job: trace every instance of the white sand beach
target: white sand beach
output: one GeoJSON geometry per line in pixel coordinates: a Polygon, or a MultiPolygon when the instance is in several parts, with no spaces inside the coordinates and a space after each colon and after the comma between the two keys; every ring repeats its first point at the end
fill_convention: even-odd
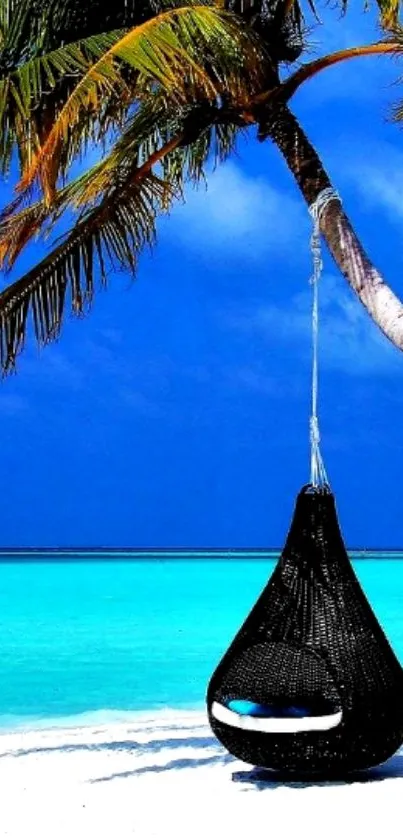
{"type": "Polygon", "coordinates": [[[213,738],[202,713],[171,711],[105,723],[57,727],[2,733],[0,737],[0,776],[1,798],[0,835],[12,838],[71,838],[130,838],[220,838],[243,838],[255,835],[287,838],[295,834],[308,838],[344,838],[380,836],[391,830],[398,833],[403,792],[403,753],[395,756],[389,763],[350,782],[306,784],[302,783],[282,783],[230,757],[213,738]]]}

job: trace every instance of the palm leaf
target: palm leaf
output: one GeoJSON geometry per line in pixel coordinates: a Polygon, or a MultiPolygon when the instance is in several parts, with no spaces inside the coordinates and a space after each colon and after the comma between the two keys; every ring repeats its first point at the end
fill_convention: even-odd
{"type": "MultiPolygon", "coordinates": [[[[166,90],[177,102],[193,100],[201,95],[211,99],[217,95],[219,84],[225,79],[227,88],[231,73],[244,62],[245,51],[241,48],[246,42],[246,36],[233,17],[224,11],[204,6],[191,6],[167,11],[128,32],[107,50],[92,66],[80,80],[61,109],[40,151],[35,155],[18,188],[23,190],[31,186],[37,176],[52,165],[52,157],[60,144],[67,139],[72,125],[79,123],[81,114],[89,110],[97,114],[101,108],[104,94],[118,96],[127,92],[127,86],[121,71],[122,64],[127,65],[138,74],[137,86],[132,98],[145,93],[150,84],[156,84],[166,90]],[[207,54],[210,65],[209,74],[197,60],[198,50],[204,61],[207,54]],[[216,72],[210,72],[215,63],[216,72]]],[[[255,73],[259,72],[259,57],[253,41],[246,56],[255,73]]],[[[233,78],[233,88],[239,96],[239,74],[233,78]]]]}
{"type": "MultiPolygon", "coordinates": [[[[401,5],[400,0],[376,0],[376,4],[379,10],[379,20],[382,27],[387,30],[394,28],[398,22],[401,5]]],[[[338,6],[340,4],[343,12],[344,13],[348,12],[349,0],[339,0],[338,6]]],[[[364,9],[367,10],[370,4],[369,4],[368,0],[364,0],[364,9]]]]}
{"type": "Polygon", "coordinates": [[[0,98],[7,103],[8,99],[4,92],[5,90],[24,118],[29,118],[32,109],[40,103],[43,94],[55,87],[57,82],[66,75],[76,76],[82,75],[90,70],[94,61],[99,59],[115,44],[121,39],[124,34],[122,30],[118,30],[89,37],[80,41],[65,45],[46,54],[27,60],[0,80],[0,98]]]}
{"type": "Polygon", "coordinates": [[[65,90],[70,91],[72,87],[108,49],[122,37],[122,31],[120,30],[88,38],[84,40],[64,46],[47,54],[29,60],[0,79],[0,161],[3,171],[7,171],[14,145],[18,146],[22,169],[28,168],[40,146],[40,128],[43,133],[46,111],[49,107],[49,93],[57,87],[59,98],[61,82],[65,90]],[[36,128],[39,117],[39,124],[36,128]]]}
{"type": "Polygon", "coordinates": [[[43,198],[18,212],[18,200],[7,207],[0,216],[0,267],[7,271],[13,267],[17,258],[29,240],[43,231],[48,235],[65,210],[85,212],[97,203],[119,183],[125,182],[134,170],[142,167],[175,137],[183,136],[180,145],[162,158],[159,164],[162,178],[171,184],[176,193],[182,193],[185,185],[189,181],[197,182],[204,178],[204,170],[207,160],[216,165],[227,157],[233,149],[240,130],[239,126],[229,122],[226,114],[219,109],[200,105],[196,133],[194,108],[174,109],[170,100],[161,93],[150,97],[128,122],[110,152],[98,163],[56,193],[50,206],[43,198]],[[189,120],[193,135],[189,136],[189,120]]]}
{"type": "Polygon", "coordinates": [[[400,9],[400,0],[377,0],[377,5],[379,9],[380,22],[382,27],[387,30],[391,30],[397,25],[400,9]]]}
{"type": "Polygon", "coordinates": [[[14,368],[17,354],[23,346],[31,314],[33,317],[36,338],[41,345],[59,336],[66,303],[69,297],[74,313],[83,314],[94,294],[94,276],[100,272],[102,285],[106,280],[105,263],[116,259],[121,266],[135,270],[138,255],[144,246],[154,242],[156,215],[169,208],[173,199],[182,195],[185,183],[190,180],[199,181],[203,176],[205,163],[212,159],[217,162],[224,159],[234,147],[238,126],[220,122],[219,111],[213,123],[206,126],[192,143],[184,144],[184,126],[188,115],[184,113],[181,121],[163,101],[157,100],[135,116],[107,158],[58,192],[51,209],[42,200],[0,223],[0,253],[8,266],[12,264],[31,233],[38,232],[45,224],[47,233],[68,206],[81,211],[77,224],[66,237],[42,262],[0,294],[0,364],[5,374],[14,368]],[[150,173],[155,162],[160,168],[160,178],[150,173]]]}
{"type": "Polygon", "coordinates": [[[44,201],[42,200],[24,209],[20,212],[8,218],[0,224],[0,266],[7,271],[11,269],[17,258],[27,243],[40,231],[47,219],[49,214],[44,201]]]}
{"type": "Polygon", "coordinates": [[[171,187],[153,174],[147,173],[139,180],[133,179],[109,195],[94,209],[86,214],[59,246],[34,268],[0,294],[0,364],[5,374],[14,368],[17,355],[23,346],[30,316],[32,315],[35,337],[42,346],[59,335],[68,298],[74,314],[83,314],[90,304],[94,293],[94,277],[97,265],[102,285],[107,281],[106,262],[113,263],[114,259],[134,272],[139,252],[147,245],[152,245],[155,238],[155,221],[158,212],[167,209],[173,196],[171,187]]]}

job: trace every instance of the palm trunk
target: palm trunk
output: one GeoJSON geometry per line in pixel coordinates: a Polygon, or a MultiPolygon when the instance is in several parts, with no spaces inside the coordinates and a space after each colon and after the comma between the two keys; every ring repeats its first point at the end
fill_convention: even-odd
{"type": "MultiPolygon", "coordinates": [[[[320,221],[320,227],[334,260],[351,287],[355,292],[376,324],[395,346],[403,350],[403,304],[385,282],[380,274],[370,261],[339,201],[333,200],[323,210],[320,221]]],[[[321,191],[332,186],[329,178],[318,155],[293,114],[286,105],[277,105],[275,109],[266,112],[266,118],[262,118],[260,124],[260,139],[270,137],[276,144],[283,155],[308,205],[313,204],[321,191]]]]}

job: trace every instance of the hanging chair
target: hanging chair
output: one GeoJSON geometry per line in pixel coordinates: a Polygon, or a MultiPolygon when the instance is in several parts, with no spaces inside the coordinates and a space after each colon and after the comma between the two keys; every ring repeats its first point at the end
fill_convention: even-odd
{"type": "Polygon", "coordinates": [[[319,250],[319,213],[336,195],[329,191],[322,195],[322,205],[315,207],[315,226],[312,244],[314,256],[313,358],[311,436],[311,482],[298,495],[289,534],[281,556],[270,580],[212,676],[207,693],[208,718],[213,732],[230,753],[249,764],[285,772],[328,775],[369,768],[387,760],[403,744],[403,671],[361,588],[348,557],[339,528],[334,497],[330,489],[320,452],[317,413],[317,334],[318,311],[317,282],[322,267],[319,250]]]}
{"type": "Polygon", "coordinates": [[[369,605],[352,568],[340,533],[333,495],[324,489],[313,491],[310,486],[299,494],[291,527],[283,552],[270,580],[212,677],[207,694],[209,722],[214,733],[230,753],[250,764],[273,769],[305,773],[333,773],[363,769],[386,761],[403,743],[403,671],[369,605]]]}

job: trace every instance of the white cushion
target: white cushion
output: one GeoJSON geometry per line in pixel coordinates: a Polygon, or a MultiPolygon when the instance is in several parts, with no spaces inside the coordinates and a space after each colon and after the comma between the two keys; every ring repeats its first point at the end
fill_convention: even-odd
{"type": "Polygon", "coordinates": [[[219,721],[233,727],[249,731],[254,731],[272,733],[296,733],[300,732],[328,730],[333,728],[339,725],[342,719],[342,711],[327,715],[317,716],[310,716],[294,718],[275,718],[271,717],[265,718],[238,714],[217,702],[213,702],[211,710],[213,716],[219,721]]]}

